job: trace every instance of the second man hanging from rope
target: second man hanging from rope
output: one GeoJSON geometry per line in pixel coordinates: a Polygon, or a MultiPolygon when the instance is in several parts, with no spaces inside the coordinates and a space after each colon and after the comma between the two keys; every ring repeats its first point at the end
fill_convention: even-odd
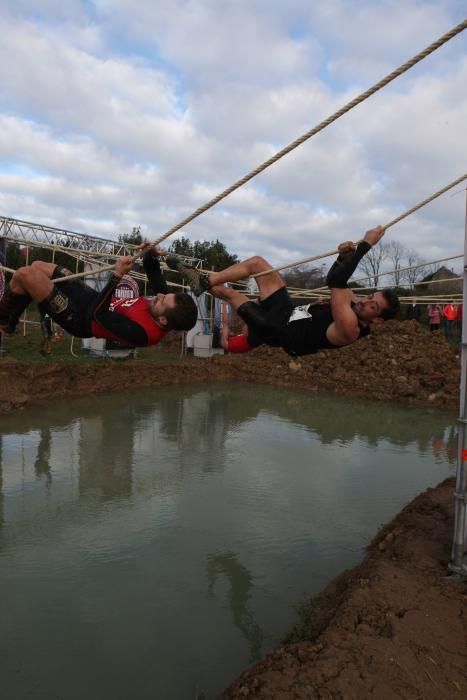
{"type": "Polygon", "coordinates": [[[369,334],[371,326],[392,318],[399,312],[399,302],[394,290],[388,289],[362,297],[357,296],[348,286],[348,281],[362,258],[384,235],[384,229],[379,226],[368,231],[357,246],[350,242],[339,245],[339,255],[326,277],[331,294],[330,303],[295,306],[289,296],[284,279],[276,271],[256,277],[259,290],[259,302],[251,301],[245,294],[224,285],[272,270],[272,266],[262,257],[256,256],[219,272],[205,274],[181,264],[177,258],[170,256],[166,259],[169,267],[178,270],[196,295],[206,290],[231,304],[238,315],[246,324],[246,331],[239,335],[229,336],[227,329],[223,329],[223,345],[225,350],[235,353],[246,352],[263,344],[282,348],[293,357],[314,353],[322,349],[338,348],[349,344],[369,334]]]}

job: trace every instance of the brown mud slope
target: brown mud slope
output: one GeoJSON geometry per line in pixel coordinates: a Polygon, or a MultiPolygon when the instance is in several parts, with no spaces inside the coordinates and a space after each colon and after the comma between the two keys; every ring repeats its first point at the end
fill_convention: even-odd
{"type": "Polygon", "coordinates": [[[243,674],[221,696],[221,700],[264,698],[269,700],[356,699],[390,700],[395,699],[443,700],[467,697],[467,597],[465,585],[446,578],[453,524],[452,499],[454,480],[449,479],[435,489],[430,489],[416,498],[378,535],[361,565],[339,576],[321,594],[319,607],[309,606],[315,628],[326,628],[314,642],[303,641],[283,647],[269,655],[243,674]]]}
{"type": "Polygon", "coordinates": [[[181,363],[163,363],[164,350],[178,350],[179,342],[174,335],[156,351],[163,362],[95,360],[95,364],[65,365],[50,363],[42,365],[29,365],[6,358],[0,361],[0,413],[24,406],[32,401],[91,393],[122,391],[132,388],[184,382],[206,382],[220,380],[239,380],[298,388],[315,392],[424,405],[456,411],[459,405],[459,355],[439,334],[431,334],[414,321],[402,322],[393,321],[377,328],[371,335],[350,346],[336,350],[326,351],[294,360],[280,349],[261,347],[247,355],[217,356],[207,359],[189,357],[181,363]]]}
{"type": "Polygon", "coordinates": [[[262,347],[247,355],[225,358],[230,360],[231,373],[250,382],[257,381],[299,387],[318,393],[331,393],[339,395],[433,406],[458,411],[459,402],[460,364],[458,351],[449,345],[441,335],[431,333],[415,321],[403,322],[390,321],[377,328],[367,337],[349,346],[336,350],[323,351],[314,355],[293,359],[280,350],[262,347]]]}

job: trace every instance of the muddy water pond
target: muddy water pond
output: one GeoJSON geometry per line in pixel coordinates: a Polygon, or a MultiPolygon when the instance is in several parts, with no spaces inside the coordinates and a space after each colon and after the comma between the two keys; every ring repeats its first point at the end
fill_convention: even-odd
{"type": "Polygon", "coordinates": [[[365,546],[380,528],[419,492],[455,473],[456,439],[455,416],[376,403],[315,397],[305,392],[242,384],[176,386],[135,393],[50,402],[43,406],[0,418],[0,668],[2,697],[17,700],[194,700],[200,692],[213,699],[240,671],[278,644],[296,620],[296,605],[319,590],[336,574],[362,560],[365,546]]]}

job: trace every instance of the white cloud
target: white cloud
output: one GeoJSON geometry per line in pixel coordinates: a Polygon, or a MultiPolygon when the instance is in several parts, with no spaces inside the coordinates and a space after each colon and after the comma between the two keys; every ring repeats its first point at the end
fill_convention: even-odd
{"type": "MultiPolygon", "coordinates": [[[[97,0],[96,5],[99,13],[112,25],[120,30],[125,26],[125,30],[136,41],[143,41],[157,47],[166,57],[180,68],[191,83],[198,88],[223,82],[254,82],[259,76],[271,86],[287,81],[298,72],[304,75],[307,66],[315,60],[315,42],[313,37],[299,38],[291,36],[283,19],[283,9],[276,7],[277,3],[251,2],[232,0],[221,3],[175,0],[170,3],[154,3],[149,0],[138,2],[138,12],[133,12],[131,3],[127,0],[97,0]]],[[[291,6],[289,20],[294,14],[291,6]]]]}
{"type": "MultiPolygon", "coordinates": [[[[403,1],[309,3],[304,0],[212,3],[207,1],[177,0],[169,4],[140,0],[136,7],[125,0],[41,3],[40,14],[34,2],[4,3],[1,18],[8,27],[0,42],[0,211],[6,215],[112,237],[139,224],[148,235],[156,237],[326,117],[461,20],[461,6],[454,0],[439,3],[403,1]]],[[[261,253],[276,264],[333,249],[341,238],[355,237],[375,223],[387,222],[464,172],[467,150],[465,143],[467,63],[464,36],[459,36],[418,66],[287,156],[186,228],[189,238],[222,239],[230,250],[242,256],[261,253]]],[[[461,252],[463,198],[446,196],[387,233],[427,256],[461,252]]]]}
{"type": "MultiPolygon", "coordinates": [[[[451,2],[440,3],[420,2],[413,0],[381,0],[377,2],[347,2],[343,0],[332,0],[326,3],[317,3],[314,7],[314,26],[324,38],[328,51],[328,70],[333,79],[341,82],[345,80],[356,81],[362,86],[377,80],[422,50],[463,19],[459,9],[459,18],[454,17],[455,3],[451,2]]],[[[420,65],[420,71],[425,72],[433,67],[428,58],[427,63],[420,65]]],[[[439,65],[441,59],[437,58],[435,62],[439,65]]]]}

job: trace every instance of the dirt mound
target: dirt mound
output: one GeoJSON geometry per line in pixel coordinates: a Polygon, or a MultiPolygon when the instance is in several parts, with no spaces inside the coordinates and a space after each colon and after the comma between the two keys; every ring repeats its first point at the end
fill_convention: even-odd
{"type": "Polygon", "coordinates": [[[313,391],[365,398],[402,401],[406,403],[430,405],[457,411],[459,404],[460,365],[458,352],[449,345],[441,335],[429,332],[415,321],[401,322],[392,321],[376,328],[369,336],[349,346],[336,350],[322,351],[315,355],[292,359],[281,350],[261,347],[245,356],[230,356],[226,358],[215,358],[215,363],[226,363],[237,376],[248,380],[300,387],[313,391]]]}
{"type": "Polygon", "coordinates": [[[312,640],[290,644],[267,656],[233,683],[221,696],[221,700],[264,698],[271,700],[353,699],[372,698],[379,700],[398,698],[418,698],[431,699],[467,697],[467,664],[466,587],[446,577],[448,555],[452,538],[453,518],[452,495],[455,480],[449,479],[435,489],[430,489],[416,498],[383,530],[369,548],[369,553],[361,565],[335,579],[309,607],[304,614],[303,628],[311,631],[312,640]]]}
{"type": "Polygon", "coordinates": [[[30,401],[47,400],[50,396],[59,397],[89,393],[121,391],[128,387],[151,386],[183,382],[199,382],[236,380],[277,385],[343,396],[397,401],[411,404],[426,405],[456,411],[459,406],[460,367],[459,354],[439,334],[431,333],[414,321],[402,322],[390,321],[375,329],[370,336],[342,349],[322,351],[314,355],[293,359],[282,350],[263,346],[245,355],[216,356],[204,359],[189,356],[183,361],[174,363],[172,358],[165,363],[164,358],[174,351],[179,352],[179,339],[173,334],[158,351],[159,362],[134,360],[118,361],[96,359],[95,364],[67,365],[56,363],[40,365],[30,365],[5,358],[0,361],[0,382],[3,389],[0,401],[0,413],[24,406],[30,401]]]}

